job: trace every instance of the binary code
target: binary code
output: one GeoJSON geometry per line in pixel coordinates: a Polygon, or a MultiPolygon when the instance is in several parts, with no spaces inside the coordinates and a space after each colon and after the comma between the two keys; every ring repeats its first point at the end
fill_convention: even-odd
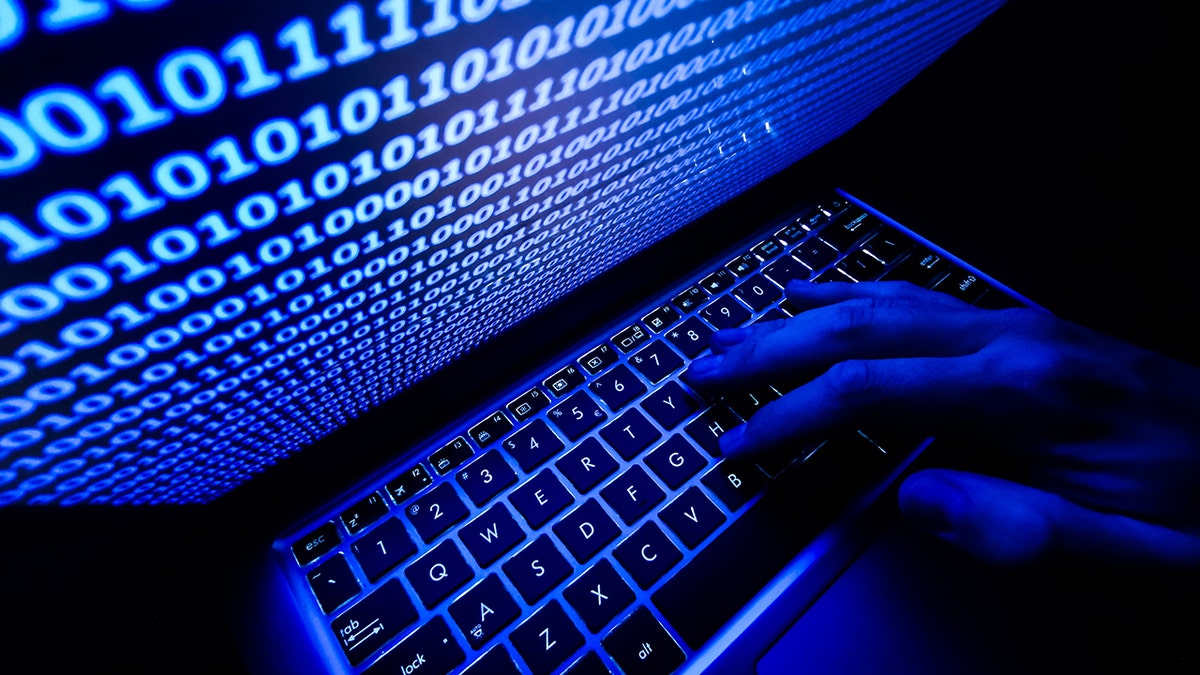
{"type": "Polygon", "coordinates": [[[209,501],[383,402],[495,334],[832,139],[860,120],[995,7],[996,1],[721,0],[385,0],[378,2],[211,3],[180,0],[0,0],[0,61],[7,78],[0,101],[0,503],[184,503],[209,501]]]}

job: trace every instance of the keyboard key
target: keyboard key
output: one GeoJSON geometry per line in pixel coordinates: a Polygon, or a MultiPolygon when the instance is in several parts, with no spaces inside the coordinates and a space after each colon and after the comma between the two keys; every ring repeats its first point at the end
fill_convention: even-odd
{"type": "Polygon", "coordinates": [[[402,523],[396,518],[389,518],[378,527],[353,543],[351,548],[360,565],[370,581],[374,582],[401,562],[416,553],[416,546],[402,523]]]}
{"type": "Polygon", "coordinates": [[[811,270],[791,256],[784,256],[766,266],[763,271],[764,276],[781,287],[785,287],[788,282],[798,279],[807,280],[811,274],[811,270]]]}
{"type": "Polygon", "coordinates": [[[588,431],[607,419],[607,415],[603,412],[595,401],[584,391],[580,391],[573,394],[550,410],[548,418],[571,440],[576,440],[588,431]]]}
{"type": "Polygon", "coordinates": [[[672,490],[676,489],[707,465],[707,461],[683,436],[674,435],[646,457],[646,463],[665,484],[672,490]]]}
{"type": "Polygon", "coordinates": [[[855,280],[840,269],[836,267],[825,271],[812,280],[812,283],[822,284],[820,283],[838,282],[845,283],[854,282],[855,280]]]}
{"type": "Polygon", "coordinates": [[[407,516],[423,540],[428,543],[467,516],[468,510],[450,483],[443,482],[428,493],[415,500],[406,510],[407,516]]]}
{"type": "Polygon", "coordinates": [[[504,503],[498,503],[459,529],[458,536],[480,566],[485,568],[525,539],[525,534],[504,503]]]}
{"type": "Polygon", "coordinates": [[[646,391],[646,385],[626,366],[622,364],[601,376],[596,381],[589,385],[589,389],[594,393],[614,412],[618,411],[646,391]]]}
{"type": "Polygon", "coordinates": [[[989,285],[971,273],[954,266],[948,275],[934,286],[933,290],[945,293],[968,303],[972,303],[980,297],[983,293],[989,289],[989,285]]]}
{"type": "Polygon", "coordinates": [[[470,444],[465,437],[460,436],[435,452],[429,458],[430,464],[439,475],[445,475],[473,456],[474,451],[470,444]]]}
{"type": "Polygon", "coordinates": [[[717,528],[726,521],[726,517],[698,487],[693,486],[661,510],[659,516],[663,523],[682,540],[689,549],[694,549],[717,528]]]}
{"type": "Polygon", "coordinates": [[[701,405],[699,401],[676,382],[670,381],[644,399],[641,406],[653,418],[666,429],[670,429],[699,409],[701,405]]]}
{"type": "Polygon", "coordinates": [[[751,318],[751,313],[731,296],[726,295],[718,298],[700,311],[701,316],[718,329],[733,328],[741,325],[751,318]]]}
{"type": "Polygon", "coordinates": [[[534,420],[504,441],[503,445],[506,450],[518,463],[524,472],[529,472],[541,465],[552,456],[564,449],[564,444],[543,420],[534,420]]]}
{"type": "Polygon", "coordinates": [[[694,358],[709,346],[709,340],[714,331],[696,317],[691,317],[665,334],[667,340],[689,358],[694,358]]]}
{"type": "Polygon", "coordinates": [[[328,552],[334,549],[340,541],[340,536],[334,522],[328,522],[314,530],[292,545],[292,551],[298,563],[303,566],[309,564],[328,552]]]}
{"type": "Polygon", "coordinates": [[[735,288],[733,294],[739,299],[757,312],[763,311],[777,300],[782,297],[782,291],[760,274],[756,274],[735,288]]]}
{"type": "Polygon", "coordinates": [[[513,631],[510,636],[510,640],[535,675],[548,675],[565,662],[584,644],[584,638],[564,611],[558,601],[551,601],[513,631]]]}
{"type": "Polygon", "coordinates": [[[328,613],[336,609],[359,592],[361,588],[343,555],[338,554],[305,575],[319,604],[324,612],[328,613]]]}
{"type": "Polygon", "coordinates": [[[869,281],[874,279],[883,272],[884,264],[865,251],[860,249],[851,252],[845,259],[838,263],[838,269],[855,281],[869,281]]]}
{"type": "Polygon", "coordinates": [[[647,608],[643,607],[636,610],[631,616],[616,627],[602,642],[605,650],[617,663],[626,675],[668,675],[684,663],[685,655],[679,646],[647,608]]]}
{"type": "Polygon", "coordinates": [[[507,409],[517,422],[526,421],[550,405],[550,398],[537,387],[533,387],[506,405],[507,409]]]}
{"type": "Polygon", "coordinates": [[[639,409],[635,408],[626,412],[600,431],[600,436],[626,460],[631,459],[639,454],[662,436],[661,432],[645,417],[639,409]]]}
{"type": "Polygon", "coordinates": [[[397,673],[420,673],[420,675],[446,675],[465,661],[465,654],[451,633],[444,619],[439,616],[434,616],[416,631],[397,645],[367,671],[368,675],[381,675],[397,673]]]}
{"type": "Polygon", "coordinates": [[[910,239],[889,227],[886,227],[863,245],[863,249],[870,252],[874,257],[888,265],[910,250],[914,245],[910,239]]]}
{"type": "Polygon", "coordinates": [[[402,504],[408,499],[432,483],[432,478],[423,465],[418,464],[385,485],[385,489],[397,505],[402,504]]]}
{"type": "Polygon", "coordinates": [[[418,613],[398,580],[393,579],[384,584],[332,622],[331,627],[342,649],[352,665],[357,665],[388,641],[400,631],[417,620],[418,613]]]}
{"type": "Polygon", "coordinates": [[[860,212],[856,214],[852,213],[849,218],[844,218],[830,224],[821,230],[818,235],[821,239],[841,252],[847,251],[869,234],[880,228],[883,224],[877,218],[864,212],[860,212]]]}
{"type": "Polygon", "coordinates": [[[820,270],[837,257],[838,251],[826,243],[814,237],[797,246],[792,253],[793,257],[813,271],[820,270]]]}
{"type": "Polygon", "coordinates": [[[647,589],[683,558],[682,554],[670,541],[654,521],[649,521],[642,526],[632,535],[616,547],[614,554],[618,561],[630,574],[643,590],[647,589]]]}
{"type": "Polygon", "coordinates": [[[783,245],[777,240],[773,238],[763,241],[751,248],[751,252],[761,261],[766,261],[777,256],[783,252],[783,245]]]}
{"type": "Polygon", "coordinates": [[[683,313],[689,313],[695,309],[701,304],[707,300],[708,294],[698,286],[693,285],[689,287],[672,299],[672,304],[683,313]]]}
{"type": "Polygon", "coordinates": [[[775,238],[783,242],[784,245],[790,245],[802,240],[808,236],[809,228],[804,227],[798,220],[789,224],[775,233],[775,238]]]}
{"type": "Polygon", "coordinates": [[[678,321],[680,317],[679,313],[669,304],[665,304],[660,306],[642,318],[643,323],[653,332],[661,332],[678,321]]]}
{"type": "Polygon", "coordinates": [[[387,502],[379,492],[372,492],[369,496],[342,512],[342,524],[346,526],[346,531],[352,534],[357,534],[367,528],[367,526],[388,514],[388,508],[387,502]]]}
{"type": "Polygon", "coordinates": [[[572,364],[563,368],[559,371],[545,380],[541,383],[556,397],[561,397],[574,388],[585,381],[585,377],[582,371],[576,365],[572,364]]]}
{"type": "Polygon", "coordinates": [[[715,469],[704,476],[701,480],[731,511],[736,510],[752,497],[760,492],[765,483],[765,477],[756,466],[726,461],[718,465],[715,469]]]}
{"type": "Polygon", "coordinates": [[[564,675],[610,675],[610,671],[604,664],[595,652],[588,652],[565,672],[564,675]]]}
{"type": "Polygon", "coordinates": [[[602,558],[591,568],[563,590],[564,599],[573,607],[590,631],[594,633],[600,630],[634,601],[635,597],[634,592],[616,571],[608,560],[602,558]]]}
{"type": "Polygon", "coordinates": [[[650,339],[650,335],[643,328],[640,324],[634,324],[621,331],[612,337],[611,342],[623,353],[628,353],[638,346],[650,339]]]}
{"type": "Polygon", "coordinates": [[[477,650],[520,615],[520,608],[496,574],[492,574],[452,603],[449,608],[450,614],[472,648],[477,650]]]}
{"type": "Polygon", "coordinates": [[[685,432],[702,448],[712,457],[721,457],[718,440],[720,436],[735,426],[743,422],[735,415],[729,407],[723,403],[717,403],[683,428],[685,432]]]}
{"type": "MultiPolygon", "coordinates": [[[[493,450],[485,454],[468,466],[458,471],[456,477],[459,485],[476,506],[481,506],[503,490],[517,481],[517,475],[497,450],[493,450]]],[[[506,444],[512,441],[511,437],[506,444]]]]}
{"type": "Polygon", "coordinates": [[[731,396],[726,400],[733,411],[743,419],[750,419],[754,413],[770,402],[779,399],[782,395],[772,387],[766,387],[757,391],[747,392],[731,396]]]}
{"type": "Polygon", "coordinates": [[[665,493],[649,476],[641,466],[635,465],[600,491],[600,495],[627,525],[631,525],[665,498],[665,493]]]}
{"type": "Polygon", "coordinates": [[[720,292],[733,285],[736,281],[736,276],[724,267],[703,278],[698,285],[704,290],[711,294],[715,294],[720,292]]]}
{"type": "Polygon", "coordinates": [[[536,476],[514,491],[509,498],[511,502],[523,516],[531,528],[535,529],[540,527],[568,506],[574,499],[569,492],[550,469],[545,469],[536,476]]]}
{"type": "Polygon", "coordinates": [[[660,381],[676,370],[683,366],[683,359],[661,341],[655,341],[629,359],[630,363],[650,381],[656,383],[660,381]]]}
{"type": "Polygon", "coordinates": [[[496,411],[485,419],[469,429],[468,434],[481,448],[501,437],[513,428],[513,423],[500,411],[496,411]]]}
{"type": "Polygon", "coordinates": [[[918,286],[927,287],[933,282],[948,271],[950,264],[945,258],[923,247],[918,246],[909,256],[883,275],[882,279],[908,281],[918,286]]]}
{"type": "Polygon", "coordinates": [[[758,269],[760,262],[759,258],[751,252],[747,252],[727,263],[724,267],[735,275],[741,277],[747,275],[758,269]]]}
{"type": "Polygon", "coordinates": [[[549,536],[543,534],[531,544],[501,565],[505,574],[517,589],[527,603],[533,603],[542,597],[570,575],[572,571],[572,567],[554,545],[549,536]]]}
{"type": "Polygon", "coordinates": [[[453,540],[447,539],[424,554],[406,568],[404,574],[426,608],[431,608],[454,591],[465,584],[473,578],[474,572],[463,556],[453,540]]]}
{"type": "Polygon", "coordinates": [[[552,527],[554,532],[579,563],[587,562],[607,544],[616,538],[621,532],[620,528],[608,515],[595,499],[589,499],[581,506],[566,516],[552,527]]]}
{"type": "Polygon", "coordinates": [[[521,675],[521,672],[503,645],[497,645],[488,652],[481,658],[472,664],[464,671],[462,675],[521,675]]]}
{"type": "Polygon", "coordinates": [[[578,363],[582,366],[585,371],[592,375],[596,375],[618,360],[618,354],[607,342],[594,348],[578,359],[578,363]]]}
{"type": "Polygon", "coordinates": [[[618,463],[596,439],[590,438],[584,440],[579,446],[557,461],[555,465],[562,474],[566,476],[580,493],[586,493],[618,469],[618,463]]]}

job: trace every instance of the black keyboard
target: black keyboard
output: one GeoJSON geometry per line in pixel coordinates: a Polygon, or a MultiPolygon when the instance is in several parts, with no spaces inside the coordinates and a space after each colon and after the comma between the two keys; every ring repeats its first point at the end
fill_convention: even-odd
{"type": "Polygon", "coordinates": [[[789,316],[781,288],[791,279],[844,282],[901,278],[981,304],[1009,303],[982,280],[839,196],[779,224],[772,235],[671,292],[566,363],[557,363],[481,419],[472,420],[421,455],[426,459],[396,468],[390,478],[356,492],[286,540],[284,566],[310,590],[300,599],[329,629],[314,639],[336,645],[352,672],[383,673],[672,673],[687,661],[866,486],[886,474],[916,443],[889,443],[862,431],[811,444],[796,456],[743,465],[723,459],[716,440],[782,393],[773,387],[707,401],[681,378],[689,361],[705,353],[714,330],[789,316]]]}

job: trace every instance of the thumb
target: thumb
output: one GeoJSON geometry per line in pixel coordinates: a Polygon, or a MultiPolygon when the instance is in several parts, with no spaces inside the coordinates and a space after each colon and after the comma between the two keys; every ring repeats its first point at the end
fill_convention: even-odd
{"type": "Polygon", "coordinates": [[[1071,557],[1084,557],[1107,563],[1170,566],[1192,566],[1200,564],[1200,533],[1188,533],[1142,522],[1129,517],[1093,511],[1052,493],[993,477],[959,471],[935,469],[918,472],[904,481],[899,494],[900,509],[906,520],[986,561],[1003,564],[1020,564],[1059,554],[1071,557]]]}

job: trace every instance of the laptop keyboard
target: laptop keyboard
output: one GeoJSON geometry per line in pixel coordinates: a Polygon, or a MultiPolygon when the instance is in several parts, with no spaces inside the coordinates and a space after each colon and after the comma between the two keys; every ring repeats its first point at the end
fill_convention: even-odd
{"type": "Polygon", "coordinates": [[[301,602],[320,615],[329,632],[317,638],[337,645],[353,673],[590,673],[667,674],[683,665],[870,482],[880,479],[916,442],[887,441],[863,431],[811,444],[795,456],[739,465],[720,456],[718,437],[782,394],[773,387],[709,401],[686,385],[686,364],[705,352],[713,331],[791,315],[781,287],[793,279],[846,282],[899,278],[981,304],[1011,304],[986,283],[839,196],[786,222],[771,236],[662,301],[569,363],[560,364],[504,405],[379,484],[358,493],[288,541],[284,564],[300,582],[301,602]]]}

